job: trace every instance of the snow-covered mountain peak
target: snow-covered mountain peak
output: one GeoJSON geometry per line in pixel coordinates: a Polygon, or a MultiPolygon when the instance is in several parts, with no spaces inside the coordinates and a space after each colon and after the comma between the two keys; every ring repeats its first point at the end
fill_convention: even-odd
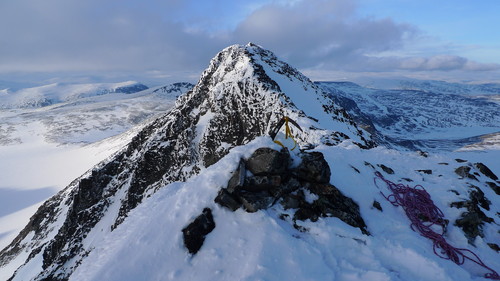
{"type": "MultiPolygon", "coordinates": [[[[272,52],[254,44],[250,43],[246,45],[233,45],[226,48],[216,55],[202,75],[200,81],[194,89],[193,93],[199,92],[208,95],[207,102],[212,107],[210,111],[227,111],[223,108],[230,104],[236,102],[246,111],[256,107],[263,111],[258,119],[264,121],[259,126],[265,126],[264,135],[284,116],[289,116],[297,121],[302,127],[306,129],[305,133],[297,132],[302,145],[316,145],[322,142],[337,144],[343,140],[350,139],[364,147],[373,147],[374,144],[367,133],[359,129],[343,109],[334,103],[332,99],[300,72],[285,62],[277,58],[272,52]]],[[[178,104],[184,104],[192,95],[186,95],[184,99],[178,100],[178,104]]],[[[207,107],[203,106],[202,112],[206,111],[207,107]]],[[[240,132],[240,134],[248,134],[248,132],[240,132]]]]}
{"type": "Polygon", "coordinates": [[[245,45],[233,45],[224,49],[212,59],[208,68],[202,75],[201,81],[209,75],[216,81],[221,81],[225,79],[231,80],[252,77],[257,78],[262,83],[267,84],[270,90],[281,91],[279,86],[275,80],[271,79],[269,70],[286,77],[292,81],[299,81],[307,86],[315,87],[308,78],[285,62],[277,58],[272,52],[252,43],[245,45]],[[268,69],[262,69],[265,65],[268,69]]]}
{"type": "Polygon", "coordinates": [[[298,71],[258,45],[232,45],[215,56],[195,87],[178,98],[173,108],[143,127],[127,146],[74,181],[64,190],[44,203],[13,242],[0,253],[0,276],[12,280],[308,280],[460,280],[482,275],[481,269],[469,271],[433,255],[431,243],[414,233],[403,211],[384,199],[381,186],[374,185],[374,172],[380,172],[393,182],[425,186],[450,222],[448,238],[461,248],[469,249],[468,238],[475,239],[481,257],[495,268],[498,225],[493,223],[499,213],[495,198],[500,183],[485,165],[464,160],[387,150],[383,147],[372,149],[360,149],[374,146],[368,134],[357,127],[345,110],[298,71]],[[265,154],[282,159],[283,168],[278,177],[270,178],[285,190],[289,182],[299,189],[287,190],[288,204],[276,204],[251,215],[239,209],[232,213],[216,200],[224,189],[228,192],[230,180],[246,182],[246,176],[265,185],[270,175],[261,175],[250,167],[273,167],[254,160],[265,154]],[[300,146],[316,151],[303,151],[298,155],[280,150],[267,134],[284,115],[296,120],[304,130],[292,132],[300,146]],[[199,219],[201,210],[212,218],[217,226],[196,256],[189,256],[183,240],[186,228],[199,219]],[[340,205],[356,206],[356,213],[367,225],[357,228],[345,222],[346,212],[335,209],[340,205]],[[301,213],[302,221],[295,225],[290,220],[292,209],[301,213]],[[475,227],[464,235],[469,220],[475,227]],[[323,215],[314,217],[319,206],[323,215]],[[335,205],[327,198],[337,198],[335,205]]]}
{"type": "Polygon", "coordinates": [[[234,45],[225,49],[215,56],[195,87],[187,93],[180,96],[171,110],[153,121],[139,132],[124,149],[95,167],[41,206],[28,225],[10,245],[0,253],[0,264],[18,268],[12,280],[24,279],[27,275],[37,279],[66,280],[92,250],[95,243],[111,231],[119,227],[127,219],[129,212],[141,204],[143,200],[172,182],[185,181],[223,158],[232,148],[247,144],[259,137],[267,136],[271,128],[284,116],[289,116],[299,123],[304,132],[294,132],[299,145],[312,147],[323,144],[334,145],[350,139],[361,147],[372,147],[373,143],[367,133],[357,128],[352,119],[314,84],[294,68],[281,61],[269,51],[255,45],[240,46],[234,45]]]}

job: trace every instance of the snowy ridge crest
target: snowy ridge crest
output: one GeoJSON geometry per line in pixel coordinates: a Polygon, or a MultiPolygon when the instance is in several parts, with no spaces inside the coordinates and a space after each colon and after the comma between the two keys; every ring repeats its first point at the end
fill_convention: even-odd
{"type": "Polygon", "coordinates": [[[36,108],[43,107],[58,103],[75,101],[79,99],[110,94],[130,94],[142,91],[148,89],[148,87],[140,83],[133,81],[126,81],[128,82],[114,83],[75,84],[64,84],[57,83],[36,87],[23,89],[11,92],[8,88],[0,91],[0,108],[36,108]]]}
{"type": "Polygon", "coordinates": [[[44,204],[31,219],[30,223],[9,246],[0,252],[0,266],[12,268],[12,280],[66,280],[93,249],[95,241],[100,241],[107,234],[120,226],[126,219],[130,211],[138,206],[144,199],[169,183],[187,180],[201,170],[216,163],[234,147],[246,144],[258,137],[267,135],[270,129],[283,116],[289,116],[298,122],[305,131],[297,134],[298,145],[312,147],[322,144],[335,145],[349,139],[360,147],[369,148],[375,145],[368,134],[357,127],[350,117],[306,77],[271,53],[253,44],[244,46],[234,45],[223,50],[213,59],[195,87],[187,93],[179,97],[173,109],[149,124],[133,138],[129,145],[110,159],[101,163],[44,204]]]}

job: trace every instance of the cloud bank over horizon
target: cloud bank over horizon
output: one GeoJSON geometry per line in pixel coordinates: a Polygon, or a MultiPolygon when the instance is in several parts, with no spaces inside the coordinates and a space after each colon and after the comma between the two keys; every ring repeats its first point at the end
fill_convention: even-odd
{"type": "Polygon", "coordinates": [[[411,23],[396,21],[389,17],[363,16],[357,12],[363,1],[335,0],[268,1],[216,1],[212,2],[171,0],[166,1],[146,0],[141,2],[129,0],[84,1],[64,0],[19,0],[0,2],[0,11],[4,11],[0,23],[0,74],[5,75],[16,73],[92,73],[96,75],[110,75],[114,73],[139,73],[160,79],[164,77],[196,76],[208,65],[208,61],[219,51],[229,45],[252,42],[271,50],[294,66],[312,73],[344,72],[353,74],[374,72],[401,73],[431,72],[459,76],[489,77],[500,70],[500,64],[494,61],[482,62],[471,60],[443,44],[435,43],[433,48],[424,49],[429,38],[422,29],[411,23]]]}

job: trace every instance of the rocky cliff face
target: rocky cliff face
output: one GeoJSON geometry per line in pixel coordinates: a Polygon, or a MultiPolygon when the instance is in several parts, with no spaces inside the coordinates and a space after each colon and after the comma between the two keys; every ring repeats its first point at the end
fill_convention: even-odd
{"type": "Polygon", "coordinates": [[[25,228],[11,244],[0,252],[0,267],[13,269],[11,280],[66,280],[92,250],[95,242],[118,227],[126,219],[129,212],[140,204],[144,198],[171,182],[184,181],[204,168],[212,165],[228,153],[231,148],[247,143],[259,136],[266,135],[276,122],[286,115],[298,121],[304,132],[295,132],[298,145],[310,148],[320,144],[335,145],[348,139],[362,148],[369,148],[375,145],[366,132],[358,128],[349,116],[305,76],[287,64],[277,59],[272,53],[257,46],[250,44],[246,46],[230,46],[215,56],[195,87],[188,93],[179,97],[174,108],[168,113],[153,121],[134,137],[128,146],[108,160],[103,162],[72,183],[65,189],[42,205],[25,228]]]}

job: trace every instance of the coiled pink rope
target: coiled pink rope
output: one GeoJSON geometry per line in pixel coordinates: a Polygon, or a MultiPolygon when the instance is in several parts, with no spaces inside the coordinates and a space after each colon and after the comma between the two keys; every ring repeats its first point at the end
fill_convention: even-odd
{"type": "Polygon", "coordinates": [[[384,197],[394,206],[401,206],[410,220],[412,230],[433,241],[433,250],[436,255],[444,259],[450,260],[459,265],[464,264],[465,260],[469,260],[490,271],[483,277],[495,280],[500,280],[499,274],[494,270],[489,267],[474,253],[468,249],[456,248],[451,245],[445,240],[444,235],[447,222],[444,218],[443,212],[435,205],[430,196],[422,186],[418,185],[412,188],[403,184],[396,184],[384,178],[380,172],[375,172],[374,184],[378,187],[377,179],[384,181],[392,194],[386,196],[381,192],[384,197]],[[440,229],[437,233],[434,229],[440,229]]]}

